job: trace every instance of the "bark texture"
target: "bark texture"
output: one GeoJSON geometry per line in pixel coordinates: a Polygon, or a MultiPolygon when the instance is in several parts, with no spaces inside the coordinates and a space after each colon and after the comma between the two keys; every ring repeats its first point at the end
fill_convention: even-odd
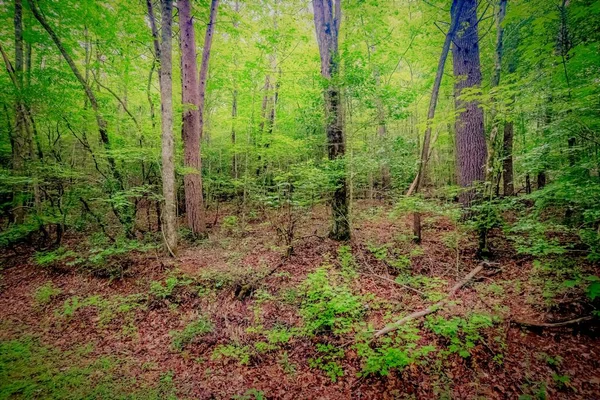
{"type": "Polygon", "coordinates": [[[184,176],[184,186],[186,215],[188,226],[194,235],[206,236],[206,225],[203,201],[200,147],[200,119],[199,108],[200,96],[197,78],[197,68],[194,30],[190,0],[178,0],[180,33],[181,62],[182,80],[182,102],[184,106],[182,120],[182,136],[184,148],[184,165],[186,169],[184,176]]]}
{"type": "Polygon", "coordinates": [[[474,183],[485,179],[485,167],[487,156],[486,140],[484,132],[483,111],[476,100],[464,100],[462,95],[466,88],[470,92],[480,86],[481,80],[478,34],[477,0],[464,0],[464,5],[460,14],[457,13],[459,0],[455,0],[451,9],[452,18],[458,20],[459,29],[453,41],[452,51],[453,55],[453,70],[455,81],[454,87],[456,116],[455,126],[456,136],[456,151],[459,185],[466,189],[461,194],[459,199],[464,206],[468,206],[475,197],[475,189],[470,189],[474,183]]]}
{"type": "MultiPolygon", "coordinates": [[[[340,90],[335,83],[338,72],[338,40],[341,17],[341,0],[313,0],[314,16],[315,27],[321,62],[321,73],[327,82],[327,86],[324,93],[328,159],[333,160],[344,157],[345,151],[345,139],[343,129],[343,116],[340,90]]],[[[346,176],[344,167],[343,175],[338,180],[331,204],[332,206],[333,222],[330,237],[336,240],[348,240],[350,236],[350,227],[348,213],[348,202],[346,176]]]]}
{"type": "Polygon", "coordinates": [[[200,127],[200,139],[202,139],[204,127],[204,111],[206,92],[206,85],[210,54],[211,50],[213,34],[214,34],[214,27],[218,10],[219,0],[211,0],[211,6],[209,20],[206,31],[202,55],[200,72],[199,77],[199,103],[198,107],[199,111],[200,127]]]}
{"type": "Polygon", "coordinates": [[[160,49],[160,83],[161,105],[162,159],[162,170],[163,196],[165,200],[163,211],[162,225],[166,244],[173,256],[177,250],[177,233],[175,183],[175,167],[174,162],[175,150],[174,145],[173,122],[172,81],[172,14],[173,4],[172,0],[162,0],[162,27],[160,49]]]}

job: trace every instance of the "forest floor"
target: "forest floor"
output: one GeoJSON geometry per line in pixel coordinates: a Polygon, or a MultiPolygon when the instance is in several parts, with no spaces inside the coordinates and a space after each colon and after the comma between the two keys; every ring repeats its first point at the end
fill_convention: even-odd
{"type": "MultiPolygon", "coordinates": [[[[297,229],[293,253],[288,259],[271,221],[259,214],[243,225],[235,218],[224,219],[234,208],[222,210],[208,240],[181,248],[176,261],[152,251],[133,255],[124,279],[110,280],[79,271],[39,267],[28,253],[4,254],[0,286],[0,398],[114,398],[283,399],[392,399],[398,398],[515,399],[591,399],[600,397],[600,343],[595,323],[548,329],[527,329],[513,321],[541,322],[567,320],[586,313],[586,305],[557,289],[530,257],[517,255],[510,244],[498,231],[490,238],[493,256],[482,272],[458,292],[453,301],[439,311],[377,341],[368,342],[361,332],[382,328],[387,323],[438,302],[450,288],[481,262],[475,258],[476,239],[441,214],[424,216],[422,244],[411,242],[411,215],[395,215],[387,205],[362,202],[353,208],[353,238],[349,248],[325,238],[329,219],[323,207],[305,215],[297,229]]],[[[67,245],[83,239],[67,238],[67,245]]]]}

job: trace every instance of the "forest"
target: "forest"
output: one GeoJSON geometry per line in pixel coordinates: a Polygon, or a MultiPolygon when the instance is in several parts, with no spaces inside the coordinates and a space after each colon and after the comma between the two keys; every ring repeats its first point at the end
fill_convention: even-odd
{"type": "Polygon", "coordinates": [[[600,0],[0,0],[0,399],[600,399],[600,0]]]}

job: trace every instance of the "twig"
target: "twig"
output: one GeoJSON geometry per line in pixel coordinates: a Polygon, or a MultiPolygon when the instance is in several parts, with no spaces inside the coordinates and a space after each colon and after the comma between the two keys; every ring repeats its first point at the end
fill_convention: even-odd
{"type": "Polygon", "coordinates": [[[560,322],[550,323],[540,323],[523,321],[513,320],[511,322],[518,325],[525,327],[540,328],[553,328],[566,326],[576,324],[587,321],[592,320],[594,316],[585,316],[578,318],[574,319],[560,322]]]}
{"type": "Polygon", "coordinates": [[[425,309],[411,314],[391,324],[376,332],[373,336],[378,337],[396,330],[401,326],[407,322],[436,312],[450,300],[455,295],[457,291],[465,285],[484,268],[484,264],[480,264],[468,274],[463,279],[452,287],[448,293],[448,296],[444,299],[425,309]]]}

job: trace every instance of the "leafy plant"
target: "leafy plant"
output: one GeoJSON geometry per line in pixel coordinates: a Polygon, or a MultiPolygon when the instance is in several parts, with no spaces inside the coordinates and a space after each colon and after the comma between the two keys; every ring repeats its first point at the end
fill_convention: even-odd
{"type": "Polygon", "coordinates": [[[305,322],[305,331],[310,335],[331,331],[335,334],[342,334],[350,331],[352,325],[362,314],[364,310],[360,297],[353,295],[346,285],[340,282],[334,282],[335,276],[328,267],[322,267],[308,276],[302,287],[304,295],[300,310],[305,322]]]}
{"type": "Polygon", "coordinates": [[[190,323],[181,331],[171,331],[170,334],[172,338],[172,343],[173,347],[181,351],[186,347],[203,336],[213,331],[214,328],[212,322],[204,316],[200,316],[198,319],[190,323]]]}
{"type": "Polygon", "coordinates": [[[249,364],[251,357],[251,350],[249,346],[244,346],[233,344],[229,344],[225,345],[218,345],[214,350],[212,354],[212,359],[215,360],[226,358],[237,360],[241,365],[245,365],[249,364]]]}
{"type": "Polygon", "coordinates": [[[343,369],[339,361],[345,357],[345,351],[341,348],[339,348],[331,344],[317,344],[317,350],[320,355],[316,358],[312,358],[308,360],[310,368],[319,368],[326,373],[333,382],[336,382],[338,378],[344,375],[343,369]]]}
{"type": "Polygon", "coordinates": [[[61,289],[54,286],[53,282],[49,282],[39,287],[35,292],[33,296],[35,301],[39,305],[45,305],[51,302],[53,298],[54,298],[62,293],[61,289]]]}
{"type": "Polygon", "coordinates": [[[466,318],[455,317],[448,319],[441,316],[431,316],[426,319],[426,326],[433,332],[449,340],[448,352],[452,353],[456,353],[465,358],[470,357],[472,349],[484,338],[481,334],[483,329],[493,326],[494,321],[491,316],[483,314],[472,313],[466,318]]]}

